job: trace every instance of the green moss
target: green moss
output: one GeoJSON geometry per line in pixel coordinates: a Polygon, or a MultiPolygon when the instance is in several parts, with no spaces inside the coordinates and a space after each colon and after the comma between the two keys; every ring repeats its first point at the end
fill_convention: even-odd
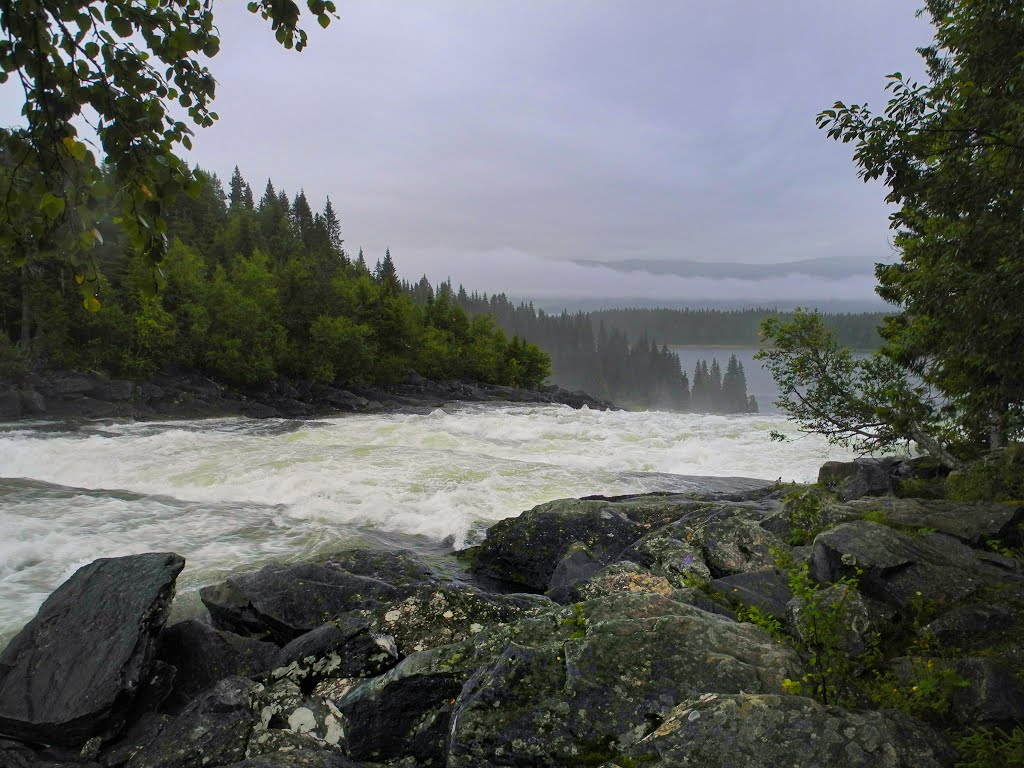
{"type": "Polygon", "coordinates": [[[569,631],[569,638],[578,639],[586,637],[587,620],[583,610],[583,603],[575,603],[572,607],[572,613],[562,618],[560,621],[561,626],[569,631]]]}
{"type": "Polygon", "coordinates": [[[981,460],[975,461],[963,470],[950,474],[946,481],[946,489],[948,498],[959,501],[1015,501],[1024,499],[1024,444],[1013,444],[1007,448],[981,460]]]}

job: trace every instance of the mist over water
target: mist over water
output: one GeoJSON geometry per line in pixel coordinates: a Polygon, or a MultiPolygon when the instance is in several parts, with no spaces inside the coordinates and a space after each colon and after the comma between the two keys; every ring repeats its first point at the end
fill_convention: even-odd
{"type": "Polygon", "coordinates": [[[574,410],[565,406],[461,405],[422,414],[353,415],[312,421],[225,419],[161,423],[100,423],[74,427],[10,425],[0,436],[0,648],[31,617],[48,594],[80,566],[96,558],[149,551],[177,551],[188,561],[178,584],[177,610],[197,603],[196,590],[234,570],[367,544],[441,551],[478,541],[488,524],[557,497],[694,489],[700,482],[686,475],[736,476],[803,481],[813,480],[822,461],[848,456],[809,436],[782,445],[767,440],[770,429],[793,433],[793,428],[777,414],[726,416],[574,410]]]}

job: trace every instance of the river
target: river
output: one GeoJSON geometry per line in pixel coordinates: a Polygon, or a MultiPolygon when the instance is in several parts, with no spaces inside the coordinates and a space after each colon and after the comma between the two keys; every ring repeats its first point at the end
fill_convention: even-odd
{"type": "Polygon", "coordinates": [[[236,569],[363,545],[442,551],[478,541],[488,524],[557,497],[699,488],[692,475],[734,476],[811,481],[824,460],[849,457],[813,436],[782,444],[768,442],[769,430],[794,431],[778,414],[724,416],[646,412],[604,412],[558,406],[455,405],[421,414],[350,415],[307,421],[224,419],[164,423],[12,424],[0,427],[0,648],[33,615],[45,597],[77,568],[95,558],[149,551],[177,551],[188,559],[179,583],[175,610],[188,612],[198,605],[197,589],[236,569]]]}

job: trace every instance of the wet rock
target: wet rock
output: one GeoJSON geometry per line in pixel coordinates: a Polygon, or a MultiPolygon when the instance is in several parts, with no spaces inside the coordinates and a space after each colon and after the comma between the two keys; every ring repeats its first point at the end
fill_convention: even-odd
{"type": "Polygon", "coordinates": [[[502,520],[490,528],[484,541],[479,547],[473,570],[487,576],[516,584],[541,593],[549,589],[554,571],[573,545],[582,544],[596,560],[604,564],[611,562],[631,543],[641,536],[644,530],[614,505],[605,502],[564,499],[537,506],[516,518],[502,520]]]}
{"type": "Polygon", "coordinates": [[[852,576],[860,569],[859,589],[868,596],[903,608],[916,600],[952,604],[965,598],[985,584],[997,583],[1013,576],[980,559],[976,553],[957,539],[939,534],[916,537],[905,535],[883,525],[863,520],[841,525],[818,536],[814,541],[812,572],[819,582],[831,583],[845,576],[852,576]]]}
{"type": "Polygon", "coordinates": [[[224,678],[233,676],[252,677],[270,669],[279,651],[277,645],[219,630],[197,620],[189,619],[170,626],[161,635],[157,659],[173,666],[177,671],[172,692],[167,705],[172,711],[182,708],[198,694],[224,678]]]}
{"type": "Polygon", "coordinates": [[[634,745],[661,724],[677,703],[707,690],[781,692],[783,678],[801,674],[801,668],[793,652],[771,641],[761,630],[655,594],[619,593],[564,609],[559,615],[564,632],[541,641],[509,643],[489,664],[478,669],[462,689],[453,715],[448,766],[518,765],[553,766],[584,763],[585,752],[600,744],[621,752],[634,745]]]}
{"type": "Polygon", "coordinates": [[[0,390],[0,419],[16,419],[22,415],[22,405],[20,393],[14,388],[0,390]]]}
{"type": "Polygon", "coordinates": [[[1007,668],[993,659],[981,658],[968,658],[958,660],[955,665],[956,673],[969,684],[954,691],[952,702],[952,713],[957,722],[963,727],[999,727],[1010,730],[1024,721],[1024,687],[1007,668]]]}
{"type": "MultiPolygon", "coordinates": [[[[910,718],[895,712],[852,711],[823,705],[804,697],[744,693],[731,695],[710,693],[679,703],[657,729],[625,752],[633,764],[659,768],[693,765],[703,768],[778,768],[820,768],[827,765],[848,768],[949,768],[955,755],[939,733],[910,718]]],[[[607,747],[610,760],[620,756],[607,747]]]]}
{"type": "Polygon", "coordinates": [[[22,740],[75,746],[94,736],[111,737],[121,730],[151,669],[159,634],[167,618],[177,576],[184,566],[184,558],[172,553],[153,553],[126,557],[100,559],[80,569],[45,601],[36,616],[0,655],[0,733],[22,740]]]}
{"type": "Polygon", "coordinates": [[[216,766],[239,761],[244,758],[250,735],[257,721],[254,700],[258,685],[246,678],[225,678],[192,702],[179,716],[165,720],[155,738],[150,734],[141,748],[134,752],[126,764],[128,768],[201,768],[208,765],[216,766]]]}
{"type": "Polygon", "coordinates": [[[736,574],[713,580],[708,584],[712,590],[748,608],[754,607],[775,617],[785,617],[787,610],[787,605],[793,596],[788,583],[789,575],[777,570],[771,571],[760,571],[736,574]]]}
{"type": "Polygon", "coordinates": [[[890,495],[894,489],[893,474],[899,464],[899,460],[891,458],[876,459],[872,458],[860,458],[850,462],[826,462],[819,470],[818,483],[826,487],[844,501],[865,496],[881,496],[890,495]]]}
{"type": "Polygon", "coordinates": [[[305,633],[352,611],[367,610],[401,599],[433,579],[433,573],[420,559],[409,553],[364,550],[336,554],[321,561],[293,564],[271,564],[255,573],[229,577],[225,582],[203,588],[200,593],[216,627],[245,635],[256,635],[284,645],[305,633]]]}

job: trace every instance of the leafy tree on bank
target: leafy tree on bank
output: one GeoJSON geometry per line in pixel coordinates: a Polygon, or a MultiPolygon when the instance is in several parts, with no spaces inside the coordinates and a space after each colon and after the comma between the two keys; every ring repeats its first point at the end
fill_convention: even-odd
{"type": "Polygon", "coordinates": [[[922,50],[929,81],[920,85],[896,73],[889,77],[890,100],[880,116],[863,105],[838,103],[818,116],[818,124],[834,139],[855,144],[854,159],[863,180],[882,179],[888,188],[887,200],[900,208],[891,218],[901,261],[877,266],[878,294],[900,309],[881,326],[885,344],[876,356],[859,362],[837,346],[815,315],[804,314],[789,324],[767,324],[765,357],[783,388],[781,406],[805,428],[864,450],[911,440],[952,468],[1020,436],[1024,403],[1024,363],[1019,344],[1024,335],[1024,259],[1024,111],[1021,106],[1024,89],[1024,5],[997,0],[927,0],[924,10],[935,24],[935,41],[922,50]]]}
{"type": "MultiPolygon", "coordinates": [[[[64,263],[80,287],[87,310],[99,310],[94,250],[102,241],[98,222],[113,204],[127,243],[154,265],[164,257],[169,243],[166,206],[182,193],[200,194],[202,183],[176,154],[178,148],[191,148],[191,127],[171,114],[172,102],[185,109],[192,126],[208,127],[218,118],[212,108],[216,81],[204,62],[217,54],[220,44],[210,3],[137,0],[109,0],[102,2],[45,1],[0,3],[0,83],[24,92],[23,126],[4,135],[4,152],[12,160],[0,191],[5,204],[0,223],[0,258],[19,266],[41,252],[64,263]],[[84,129],[98,137],[97,155],[79,135],[84,129]]],[[[308,37],[299,24],[303,13],[293,0],[253,0],[247,8],[269,21],[278,42],[287,48],[304,49],[308,37]]],[[[331,0],[307,0],[308,11],[326,28],[336,12],[331,0]]]]}

